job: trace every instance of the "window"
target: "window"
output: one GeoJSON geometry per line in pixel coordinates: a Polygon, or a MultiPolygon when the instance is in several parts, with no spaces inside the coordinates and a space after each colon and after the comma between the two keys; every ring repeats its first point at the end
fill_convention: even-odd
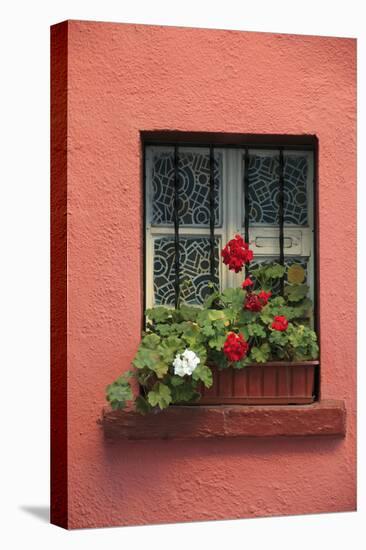
{"type": "Polygon", "coordinates": [[[176,305],[179,293],[181,303],[201,304],[213,287],[223,289],[229,286],[238,286],[243,279],[243,273],[236,274],[223,269],[219,257],[222,246],[238,232],[249,239],[255,257],[250,268],[264,262],[276,261],[286,265],[299,264],[304,270],[305,279],[310,288],[310,297],[314,299],[314,151],[309,145],[301,147],[276,146],[270,147],[251,146],[235,147],[175,145],[145,145],[145,147],[146,306],[161,305],[176,305]]]}

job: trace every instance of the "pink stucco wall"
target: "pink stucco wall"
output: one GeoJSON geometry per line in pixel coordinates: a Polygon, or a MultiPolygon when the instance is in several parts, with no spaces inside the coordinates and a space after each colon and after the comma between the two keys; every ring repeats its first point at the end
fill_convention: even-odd
{"type": "Polygon", "coordinates": [[[67,362],[68,526],[72,528],[355,510],[355,484],[355,208],[356,42],[351,39],[71,21],[63,23],[64,34],[57,25],[52,32],[67,41],[67,182],[67,362]],[[167,130],[223,133],[316,135],[319,140],[319,290],[321,349],[321,398],[345,399],[347,410],[347,433],[345,439],[319,438],[298,439],[122,442],[106,443],[97,421],[104,405],[104,387],[129,367],[140,338],[142,307],[142,196],[141,131],[167,130]]]}

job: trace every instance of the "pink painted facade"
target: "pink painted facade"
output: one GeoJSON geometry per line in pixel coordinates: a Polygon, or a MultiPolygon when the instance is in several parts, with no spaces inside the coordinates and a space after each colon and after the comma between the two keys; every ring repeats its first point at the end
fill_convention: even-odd
{"type": "Polygon", "coordinates": [[[64,268],[65,293],[59,288],[57,298],[63,302],[64,339],[54,336],[65,347],[54,359],[53,370],[58,373],[58,388],[67,389],[67,431],[61,439],[62,421],[53,430],[67,448],[67,455],[60,456],[67,479],[65,522],[69,528],[158,523],[356,510],[356,427],[355,423],[356,375],[355,340],[356,136],[356,41],[349,39],[122,24],[68,21],[52,28],[53,84],[60,93],[54,101],[65,117],[60,122],[54,113],[54,160],[53,185],[63,185],[59,194],[54,190],[53,214],[56,221],[67,210],[58,234],[65,238],[65,246],[54,250],[64,268]],[[347,414],[346,438],[284,438],[194,441],[125,441],[106,443],[97,421],[105,404],[104,387],[129,367],[140,340],[143,305],[142,131],[166,131],[246,134],[316,135],[319,141],[318,192],[319,311],[321,356],[321,399],[345,399],[347,414]]]}

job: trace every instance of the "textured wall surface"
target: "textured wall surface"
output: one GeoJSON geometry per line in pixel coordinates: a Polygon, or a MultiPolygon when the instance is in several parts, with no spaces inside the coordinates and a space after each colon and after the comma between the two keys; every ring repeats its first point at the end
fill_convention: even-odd
{"type": "MultiPolygon", "coordinates": [[[[67,41],[67,275],[68,309],[67,351],[68,419],[68,526],[72,528],[355,510],[355,504],[355,152],[356,42],[348,39],[71,21],[63,23],[68,32],[58,34],[67,41]],[[319,138],[319,289],[321,352],[321,394],[324,399],[345,399],[347,411],[347,433],[345,439],[330,438],[245,440],[105,442],[98,421],[104,403],[104,387],[129,366],[140,339],[142,308],[142,202],[141,131],[164,130],[269,134],[313,134],[319,138]]],[[[62,53],[54,47],[53,64],[62,53]]]]}

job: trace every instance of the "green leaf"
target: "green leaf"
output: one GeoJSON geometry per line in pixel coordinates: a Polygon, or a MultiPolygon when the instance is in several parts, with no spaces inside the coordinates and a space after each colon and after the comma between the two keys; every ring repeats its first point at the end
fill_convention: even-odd
{"type": "Polygon", "coordinates": [[[309,319],[311,315],[311,301],[305,298],[305,299],[301,301],[301,304],[292,306],[288,306],[284,307],[282,311],[274,314],[279,315],[285,315],[288,320],[292,320],[299,319],[303,320],[305,319],[309,319]]]}
{"type": "Polygon", "coordinates": [[[181,338],[175,335],[173,335],[162,340],[161,345],[162,348],[170,349],[174,349],[178,350],[182,347],[182,343],[181,338]]]}
{"type": "Polygon", "coordinates": [[[161,340],[161,339],[157,334],[153,333],[144,336],[141,342],[142,346],[146,348],[154,350],[159,344],[161,340]]]}
{"type": "Polygon", "coordinates": [[[198,315],[201,309],[199,307],[195,306],[182,305],[179,311],[182,320],[187,321],[196,321],[198,315]]]}
{"type": "Polygon", "coordinates": [[[272,330],[269,336],[269,342],[276,345],[281,347],[285,347],[288,342],[288,335],[287,331],[282,331],[272,330]]]}
{"type": "Polygon", "coordinates": [[[171,388],[172,394],[172,403],[191,402],[197,399],[200,395],[195,389],[190,382],[184,382],[182,385],[171,388]]]}
{"type": "Polygon", "coordinates": [[[218,351],[214,350],[209,350],[209,364],[215,365],[220,369],[224,369],[228,367],[228,362],[226,357],[222,352],[222,350],[218,351]]]}
{"type": "Polygon", "coordinates": [[[158,323],[155,328],[158,333],[163,337],[168,336],[174,333],[176,329],[174,324],[168,324],[158,323]]]}
{"type": "Polygon", "coordinates": [[[259,347],[252,347],[250,355],[251,358],[254,362],[261,363],[267,362],[270,356],[270,347],[268,343],[264,343],[259,347]]]}
{"type": "Polygon", "coordinates": [[[249,311],[250,310],[243,309],[239,312],[238,321],[239,326],[242,325],[246,325],[246,324],[251,322],[257,318],[258,317],[258,313],[249,311]]]}
{"type": "Polygon", "coordinates": [[[264,263],[255,269],[251,270],[251,277],[255,279],[264,290],[269,290],[272,285],[272,281],[283,277],[286,270],[286,268],[276,263],[270,262],[272,263],[264,263]]]}
{"type": "MultiPolygon", "coordinates": [[[[231,323],[234,323],[237,317],[238,313],[238,311],[234,308],[226,308],[223,310],[226,320],[231,323]]],[[[242,304],[241,303],[240,310],[242,310],[242,304]]]]}
{"type": "Polygon", "coordinates": [[[160,360],[160,355],[158,351],[149,349],[140,344],[139,348],[132,363],[136,368],[141,369],[145,367],[151,368],[155,362],[160,360]]]}
{"type": "Polygon", "coordinates": [[[154,363],[155,364],[151,368],[155,373],[157,377],[161,379],[162,378],[168,373],[169,368],[169,364],[161,360],[154,363]]]}
{"type": "Polygon", "coordinates": [[[296,359],[313,359],[317,358],[319,349],[318,351],[317,338],[316,333],[310,328],[303,325],[297,325],[299,326],[290,325],[287,331],[288,333],[288,339],[292,349],[292,353],[296,359]]]}
{"type": "Polygon", "coordinates": [[[283,277],[285,273],[286,269],[286,267],[276,263],[272,263],[274,264],[268,266],[266,269],[266,274],[268,278],[273,279],[278,279],[283,277]]]}
{"type": "Polygon", "coordinates": [[[310,342],[309,349],[309,353],[310,359],[317,359],[319,355],[319,347],[317,343],[315,342],[310,342]]]}
{"type": "Polygon", "coordinates": [[[258,323],[252,323],[247,325],[247,329],[249,336],[253,336],[264,337],[266,336],[266,333],[263,327],[263,326],[258,323]]]}
{"type": "MultiPolygon", "coordinates": [[[[136,368],[140,369],[147,368],[155,373],[159,377],[157,378],[162,378],[168,372],[169,364],[166,360],[165,362],[164,359],[159,351],[146,348],[141,345],[132,363],[136,368]]],[[[169,356],[169,362],[172,357],[169,356]]]]}
{"type": "Polygon", "coordinates": [[[163,339],[159,347],[160,354],[162,359],[167,363],[171,364],[173,361],[175,356],[178,352],[180,353],[185,349],[185,345],[181,338],[177,336],[170,336],[164,339],[163,339]]]}
{"type": "Polygon", "coordinates": [[[191,347],[196,346],[200,342],[201,338],[201,327],[196,323],[189,321],[182,323],[182,337],[187,345],[191,347]]]}
{"type": "Polygon", "coordinates": [[[196,354],[200,359],[200,363],[203,364],[205,364],[207,360],[207,350],[205,345],[198,345],[195,347],[190,349],[196,353],[196,354]]]}
{"type": "Polygon", "coordinates": [[[221,319],[225,319],[225,315],[223,311],[223,310],[208,309],[206,310],[201,310],[197,316],[197,320],[200,324],[204,324],[208,322],[212,322],[221,319]]]}
{"type": "Polygon", "coordinates": [[[208,337],[213,336],[215,335],[215,331],[211,323],[205,323],[202,328],[202,332],[204,336],[208,337]]]}
{"type": "Polygon", "coordinates": [[[172,400],[171,392],[170,388],[166,385],[159,382],[154,385],[153,389],[149,391],[147,398],[150,405],[154,407],[155,406],[159,406],[160,410],[165,408],[168,407],[172,400]]]}
{"type": "Polygon", "coordinates": [[[241,287],[237,288],[228,288],[223,291],[222,295],[222,299],[227,305],[231,305],[231,307],[240,310],[242,309],[245,296],[245,291],[241,287]]]}
{"type": "Polygon", "coordinates": [[[131,388],[129,383],[124,375],[123,375],[111,384],[107,386],[106,391],[106,397],[110,404],[113,409],[119,409],[124,408],[127,401],[132,399],[132,393],[131,388]]]}
{"type": "Polygon", "coordinates": [[[283,297],[281,296],[277,296],[272,298],[271,299],[270,304],[273,306],[283,306],[285,305],[285,301],[283,297]]]}
{"type": "Polygon", "coordinates": [[[136,398],[135,403],[136,411],[143,415],[144,415],[151,411],[151,406],[143,396],[140,395],[136,398]]]}
{"type": "Polygon", "coordinates": [[[170,379],[170,381],[171,385],[175,387],[184,384],[184,380],[183,377],[177,376],[178,375],[173,375],[170,379]]]}
{"type": "Polygon", "coordinates": [[[172,317],[172,310],[168,308],[162,306],[159,306],[152,308],[145,311],[146,316],[150,319],[156,322],[165,322],[170,318],[172,317]]]}
{"type": "Polygon", "coordinates": [[[250,277],[253,279],[259,279],[261,280],[265,278],[265,277],[267,266],[263,264],[255,268],[251,268],[250,273],[250,277]]]}
{"type": "Polygon", "coordinates": [[[196,367],[192,374],[192,378],[195,380],[198,380],[202,381],[204,385],[208,388],[212,386],[213,381],[212,372],[210,368],[203,364],[201,364],[196,367]]]}
{"type": "Polygon", "coordinates": [[[217,335],[209,339],[208,343],[210,347],[210,348],[215,349],[219,351],[223,349],[224,343],[226,339],[226,334],[217,335]]]}
{"type": "Polygon", "coordinates": [[[273,321],[274,316],[273,309],[271,305],[272,304],[267,304],[262,310],[259,315],[260,318],[263,323],[267,325],[273,321]]]}
{"type": "Polygon", "coordinates": [[[307,296],[309,289],[308,285],[304,284],[294,284],[292,285],[288,284],[287,286],[286,284],[284,291],[285,295],[290,302],[298,302],[300,301],[307,296]]]}

